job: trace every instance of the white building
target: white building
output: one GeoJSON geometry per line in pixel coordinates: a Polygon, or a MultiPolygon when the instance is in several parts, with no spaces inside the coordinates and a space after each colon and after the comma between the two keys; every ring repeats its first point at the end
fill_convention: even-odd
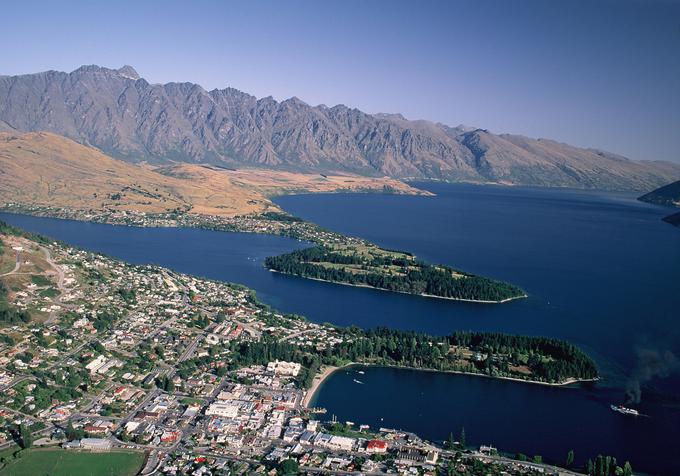
{"type": "Polygon", "coordinates": [[[95,373],[106,363],[107,359],[105,356],[101,355],[94,360],[86,365],[86,369],[91,373],[95,373]]]}
{"type": "Polygon", "coordinates": [[[309,420],[306,426],[306,430],[313,432],[315,432],[317,431],[319,422],[316,420],[309,420]]]}
{"type": "Polygon", "coordinates": [[[297,376],[301,369],[301,364],[297,363],[281,361],[269,362],[267,366],[267,371],[272,372],[277,375],[293,376],[297,376]]]}
{"type": "Polygon", "coordinates": [[[100,438],[83,438],[80,442],[81,448],[90,450],[95,451],[109,451],[112,446],[111,440],[100,438]]]}
{"type": "Polygon", "coordinates": [[[206,409],[205,414],[208,416],[217,416],[229,418],[233,418],[237,416],[239,407],[231,404],[221,403],[213,403],[206,409]]]}
{"type": "Polygon", "coordinates": [[[325,446],[331,449],[345,451],[351,451],[353,448],[356,440],[353,438],[333,435],[323,441],[321,446],[325,446]]]}

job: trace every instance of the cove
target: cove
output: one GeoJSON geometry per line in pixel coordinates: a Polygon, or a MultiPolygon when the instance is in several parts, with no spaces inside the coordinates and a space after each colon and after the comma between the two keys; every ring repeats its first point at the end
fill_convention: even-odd
{"type": "Polygon", "coordinates": [[[436,372],[365,366],[354,366],[337,370],[322,383],[311,402],[311,406],[320,406],[328,409],[327,417],[336,416],[339,422],[351,421],[357,425],[368,424],[375,430],[381,427],[408,430],[434,442],[445,442],[451,432],[457,438],[461,428],[465,428],[467,445],[492,445],[512,455],[519,452],[529,455],[542,455],[545,460],[563,465],[568,451],[573,448],[578,464],[600,452],[631,460],[634,469],[661,474],[678,474],[678,463],[672,459],[678,441],[670,436],[677,435],[680,418],[672,411],[650,417],[627,418],[609,410],[610,400],[617,398],[616,391],[591,387],[555,388],[533,384],[512,382],[475,376],[455,375],[436,372]]]}

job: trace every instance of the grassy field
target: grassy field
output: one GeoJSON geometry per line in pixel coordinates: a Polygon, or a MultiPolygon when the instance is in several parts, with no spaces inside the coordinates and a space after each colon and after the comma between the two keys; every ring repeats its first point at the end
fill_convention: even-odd
{"type": "Polygon", "coordinates": [[[36,285],[39,286],[49,286],[52,284],[51,280],[46,277],[42,275],[31,275],[31,282],[36,285]]]}
{"type": "Polygon", "coordinates": [[[6,252],[5,247],[2,248],[3,253],[0,257],[0,274],[4,274],[13,270],[15,266],[15,256],[13,252],[6,252]]]}
{"type": "Polygon", "coordinates": [[[117,451],[105,453],[90,453],[59,449],[35,449],[21,452],[18,458],[10,462],[0,470],[0,476],[48,475],[56,476],[133,476],[139,471],[144,461],[144,453],[117,451]]]}
{"type": "MultiPolygon", "coordinates": [[[[414,256],[408,253],[391,250],[387,250],[373,245],[343,245],[330,246],[333,252],[346,256],[356,256],[362,260],[363,264],[344,264],[321,261],[315,263],[326,268],[344,270],[353,274],[368,274],[375,273],[383,275],[398,276],[405,276],[408,271],[415,271],[419,269],[417,262],[414,256]],[[381,258],[391,260],[402,260],[407,263],[412,263],[407,266],[397,265],[391,264],[387,265],[373,266],[369,264],[374,258],[381,258]]],[[[448,271],[453,278],[464,278],[462,274],[457,273],[453,270],[447,270],[443,267],[435,266],[435,269],[445,272],[448,271]]]]}

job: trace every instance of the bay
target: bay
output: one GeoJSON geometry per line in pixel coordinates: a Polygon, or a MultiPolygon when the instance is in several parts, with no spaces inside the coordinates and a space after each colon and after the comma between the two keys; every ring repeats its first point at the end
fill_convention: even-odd
{"type": "Polygon", "coordinates": [[[512,456],[521,452],[531,457],[541,455],[545,461],[564,466],[568,450],[574,450],[577,465],[600,453],[616,456],[620,464],[629,459],[635,470],[658,474],[677,475],[679,467],[675,455],[680,418],[677,413],[667,409],[655,409],[653,416],[627,417],[609,409],[610,402],[618,396],[615,389],[588,387],[559,388],[480,377],[391,368],[358,366],[336,371],[322,385],[311,403],[328,409],[327,418],[334,416],[341,422],[350,421],[356,425],[367,424],[374,429],[385,428],[411,431],[426,439],[440,443],[448,439],[450,432],[456,440],[464,427],[467,445],[491,445],[512,456]]]}
{"type": "Polygon", "coordinates": [[[577,460],[601,452],[628,459],[639,469],[662,474],[680,474],[680,466],[671,456],[674,442],[680,440],[680,385],[672,359],[680,353],[680,230],[660,221],[668,210],[637,202],[631,194],[425,183],[416,185],[435,191],[436,197],[343,194],[286,196],[275,199],[285,210],[333,230],[365,238],[386,247],[411,251],[425,260],[512,282],[526,289],[530,298],[500,305],[464,303],[343,286],[270,273],[261,266],[264,258],[307,245],[288,238],[190,229],[134,228],[4,214],[0,218],[15,225],[134,263],[153,263],[204,277],[242,283],[256,290],[260,299],[285,312],[295,312],[315,321],[370,328],[380,325],[446,335],[457,329],[554,336],[579,345],[595,358],[604,378],[593,387],[553,388],[472,377],[390,369],[367,369],[366,386],[359,386],[339,371],[326,381],[316,396],[317,403],[341,418],[376,426],[383,417],[392,426],[417,432],[433,440],[441,440],[464,425],[471,444],[491,443],[505,450],[539,454],[560,463],[569,449],[577,449],[577,460]],[[624,402],[626,388],[642,383],[640,410],[648,416],[635,419],[612,412],[608,404],[624,402]],[[658,356],[655,374],[647,381],[637,378],[650,369],[641,366],[641,356],[658,356]]]}

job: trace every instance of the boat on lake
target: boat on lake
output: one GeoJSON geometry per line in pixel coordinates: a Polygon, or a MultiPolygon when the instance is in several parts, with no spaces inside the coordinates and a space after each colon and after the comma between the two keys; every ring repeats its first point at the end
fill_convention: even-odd
{"type": "Polygon", "coordinates": [[[613,405],[613,404],[609,407],[614,411],[627,415],[639,416],[640,415],[638,411],[634,409],[626,407],[622,405],[613,405]]]}

